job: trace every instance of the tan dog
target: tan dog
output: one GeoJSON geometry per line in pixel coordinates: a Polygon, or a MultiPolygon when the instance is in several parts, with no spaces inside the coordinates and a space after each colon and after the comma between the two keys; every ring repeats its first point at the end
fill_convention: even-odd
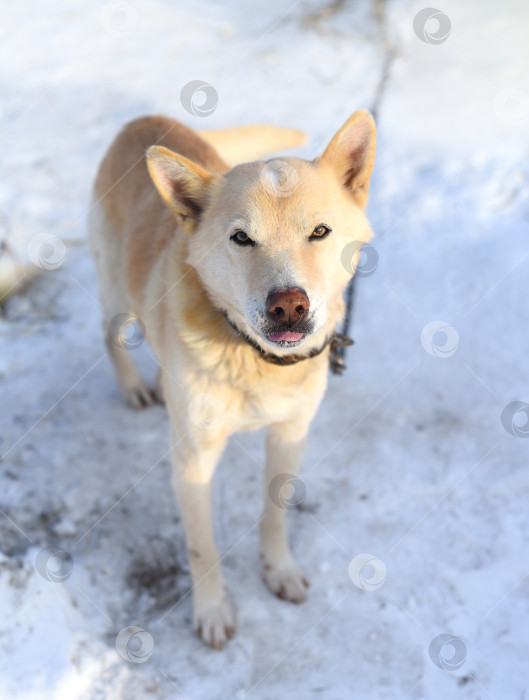
{"type": "Polygon", "coordinates": [[[109,149],[97,176],[90,235],[98,273],[107,344],[125,400],[136,408],[148,404],[163,393],[170,417],[174,485],[185,529],[193,584],[195,629],[207,643],[219,648],[234,631],[236,618],[227,598],[212,526],[210,482],[227,438],[237,431],[267,427],[264,511],[260,524],[261,552],[264,579],[275,595],[298,603],[305,598],[308,582],[289,551],[286,511],[274,490],[285,474],[298,474],[308,429],[325,390],[329,361],[329,342],[344,311],[342,296],[352,271],[342,260],[347,244],[356,264],[360,244],[373,236],[364,213],[375,152],[375,125],[367,111],[356,112],[335,136],[321,157],[311,162],[291,157],[273,161],[247,163],[230,168],[211,145],[218,142],[220,150],[240,154],[242,144],[249,156],[301,142],[299,131],[264,129],[205,133],[203,137],[176,122],[162,117],[142,118],[126,126],[109,149]],[[116,336],[116,320],[129,311],[138,316],[161,367],[157,390],[150,390],[139,374],[125,345],[116,336]]]}

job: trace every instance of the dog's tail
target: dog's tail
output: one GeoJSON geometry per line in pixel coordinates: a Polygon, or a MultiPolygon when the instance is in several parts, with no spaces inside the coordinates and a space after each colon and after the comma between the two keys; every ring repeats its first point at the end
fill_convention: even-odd
{"type": "Polygon", "coordinates": [[[285,149],[291,148],[305,144],[307,140],[306,134],[298,130],[268,125],[250,125],[218,130],[207,130],[199,132],[201,137],[217,150],[219,154],[230,166],[258,159],[263,156],[285,149]]]}

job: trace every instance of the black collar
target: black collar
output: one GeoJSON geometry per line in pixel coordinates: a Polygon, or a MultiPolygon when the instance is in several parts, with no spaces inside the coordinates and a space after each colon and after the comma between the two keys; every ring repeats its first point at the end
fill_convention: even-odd
{"type": "Polygon", "coordinates": [[[346,368],[338,348],[352,345],[355,342],[347,336],[336,332],[327,337],[327,338],[321,347],[313,349],[306,355],[293,354],[282,356],[276,355],[265,350],[255,341],[250,337],[239,329],[229,318],[226,311],[222,311],[224,317],[231,328],[248,344],[260,353],[261,359],[270,363],[282,366],[288,366],[318,356],[330,345],[330,354],[329,361],[331,370],[338,375],[346,368]]]}

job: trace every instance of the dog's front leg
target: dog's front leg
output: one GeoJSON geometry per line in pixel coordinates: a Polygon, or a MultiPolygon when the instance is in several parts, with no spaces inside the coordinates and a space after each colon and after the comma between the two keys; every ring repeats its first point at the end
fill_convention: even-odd
{"type": "Polygon", "coordinates": [[[294,507],[303,485],[296,477],[304,454],[308,425],[293,422],[270,425],[267,433],[264,514],[260,527],[261,544],[260,549],[264,578],[271,591],[279,597],[295,602],[300,602],[305,599],[308,582],[300,568],[291,555],[288,541],[287,518],[288,511],[294,507]]]}
{"type": "Polygon", "coordinates": [[[173,433],[173,483],[185,531],[193,586],[193,620],[195,631],[207,643],[216,648],[221,648],[227,639],[233,635],[235,628],[235,617],[233,609],[227,601],[219,554],[215,545],[212,519],[211,496],[211,483],[215,467],[225,443],[225,436],[209,436],[206,444],[195,441],[199,435],[195,432],[191,441],[187,435],[180,442],[173,433]]]}

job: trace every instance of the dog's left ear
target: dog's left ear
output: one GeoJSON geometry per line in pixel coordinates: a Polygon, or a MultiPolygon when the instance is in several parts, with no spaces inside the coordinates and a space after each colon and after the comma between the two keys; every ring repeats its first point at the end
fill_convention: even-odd
{"type": "Polygon", "coordinates": [[[358,206],[365,207],[367,203],[369,187],[369,181],[374,163],[376,139],[376,127],[372,116],[368,111],[363,109],[355,112],[333,138],[321,157],[319,161],[327,164],[334,170],[343,183],[344,187],[349,190],[358,206]]]}
{"type": "Polygon", "coordinates": [[[214,178],[213,175],[188,159],[162,146],[151,146],[146,153],[147,166],[153,182],[166,204],[172,209],[181,225],[188,234],[192,233],[207,202],[208,188],[214,178]]]}

